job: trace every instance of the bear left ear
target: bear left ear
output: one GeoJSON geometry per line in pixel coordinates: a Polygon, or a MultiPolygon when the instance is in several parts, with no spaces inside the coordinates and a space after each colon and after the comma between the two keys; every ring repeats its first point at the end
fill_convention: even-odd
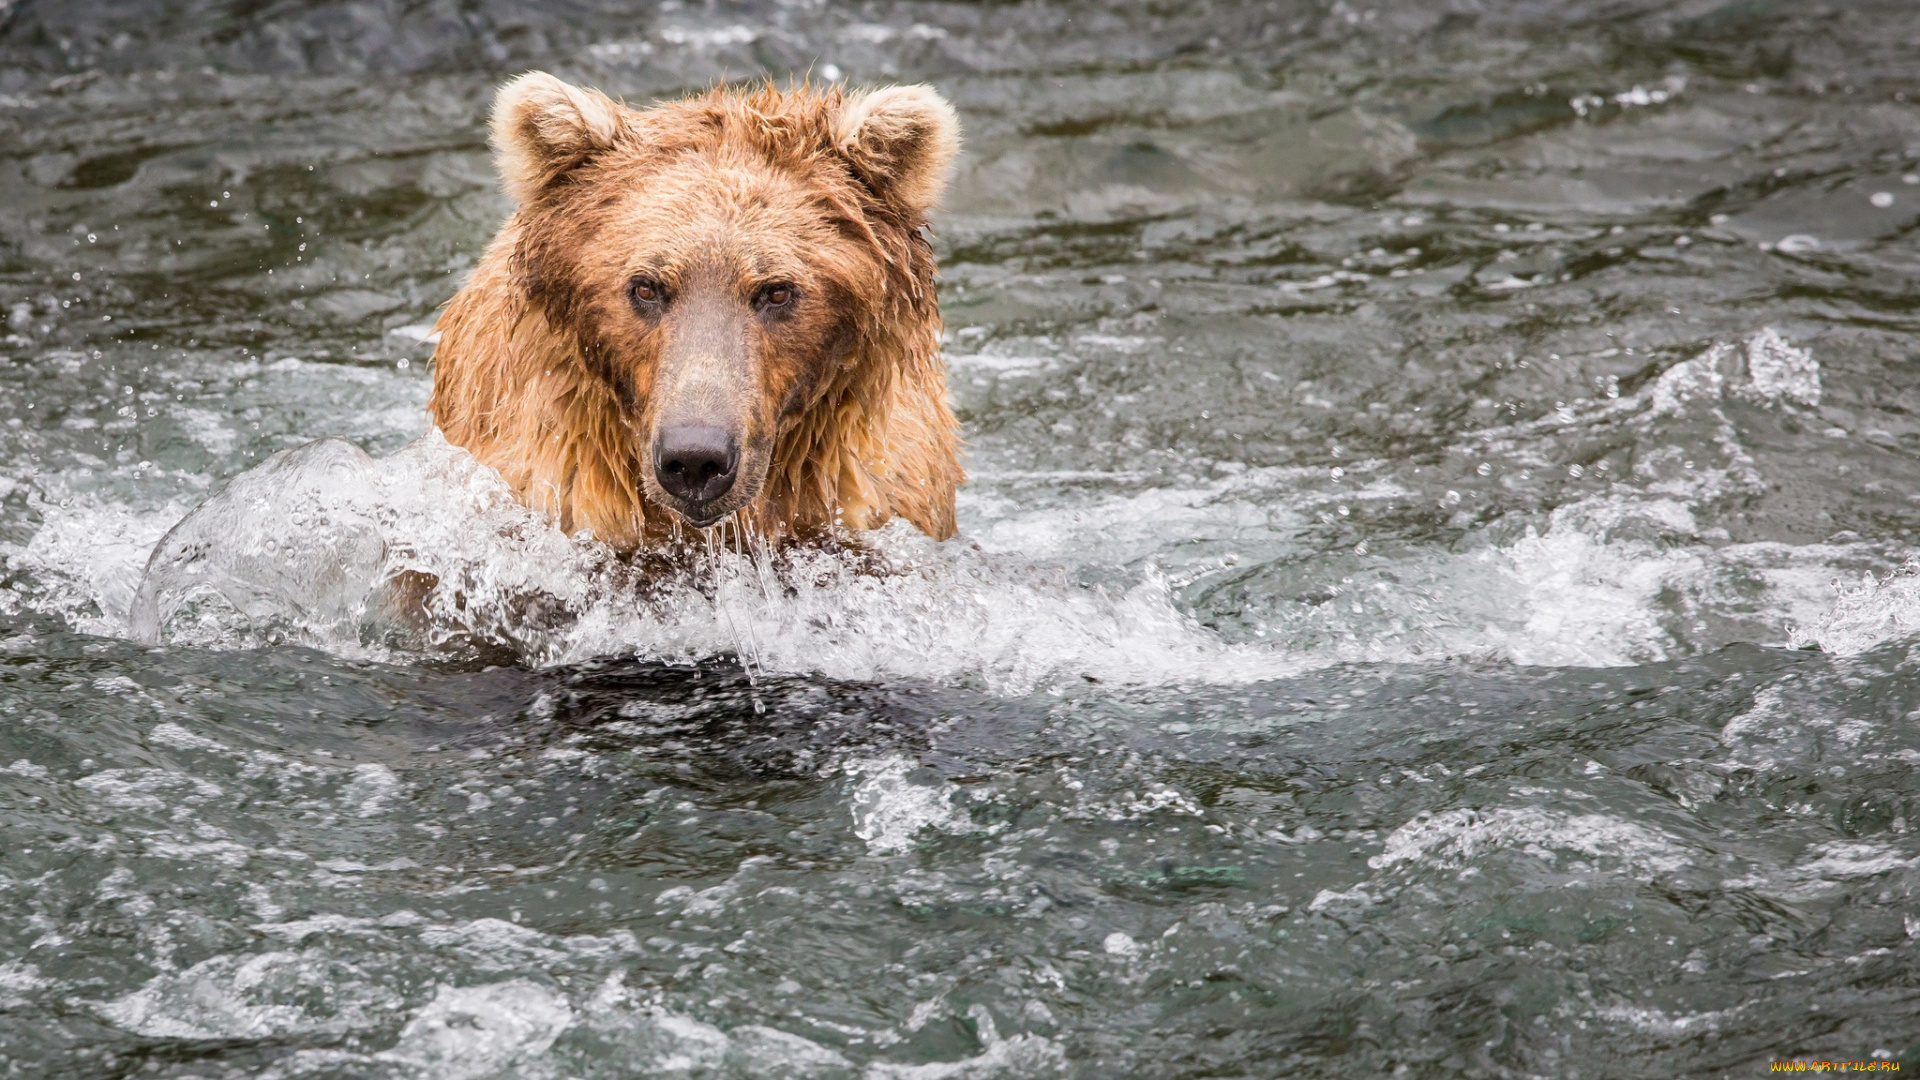
{"type": "Polygon", "coordinates": [[[917,216],[931,209],[945,189],[950,168],[959,148],[959,123],[952,107],[932,88],[925,86],[899,86],[851,94],[836,115],[835,146],[873,193],[917,216]]]}
{"type": "Polygon", "coordinates": [[[626,129],[625,109],[599,91],[573,86],[547,73],[535,71],[518,76],[501,87],[496,96],[491,117],[491,140],[505,193],[522,205],[558,178],[614,144],[626,129]]]}

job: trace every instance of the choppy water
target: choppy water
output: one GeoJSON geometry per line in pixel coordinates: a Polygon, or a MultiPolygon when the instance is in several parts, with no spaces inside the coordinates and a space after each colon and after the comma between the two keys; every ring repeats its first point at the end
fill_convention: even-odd
{"type": "Polygon", "coordinates": [[[0,1],[0,822],[0,1060],[9,1075],[76,1077],[806,1077],[1751,1076],[1775,1058],[1920,1061],[1920,786],[1919,363],[1920,10],[1905,2],[959,4],[247,4],[0,1]],[[491,86],[536,65],[641,101],[760,72],[933,82],[961,108],[969,146],[939,230],[953,385],[972,450],[958,542],[882,536],[887,577],[817,556],[783,568],[722,552],[701,577],[653,582],[537,522],[424,430],[429,325],[503,214],[481,140],[491,86]],[[372,586],[405,569],[442,577],[425,632],[384,624],[372,586]],[[238,482],[143,569],[156,542],[214,489],[277,451],[340,437],[238,482]]]}

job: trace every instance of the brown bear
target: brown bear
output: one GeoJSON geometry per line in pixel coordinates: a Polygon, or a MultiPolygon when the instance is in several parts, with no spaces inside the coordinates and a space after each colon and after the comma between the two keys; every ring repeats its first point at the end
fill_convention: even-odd
{"type": "Polygon", "coordinates": [[[622,551],[657,546],[678,534],[679,521],[703,529],[722,523],[774,542],[873,528],[900,516],[937,540],[953,535],[955,488],[962,480],[956,423],[948,403],[927,215],[942,191],[959,142],[953,109],[929,87],[721,89],[639,111],[541,72],[507,82],[494,101],[490,137],[505,190],[518,206],[440,319],[429,414],[447,438],[499,472],[522,500],[573,533],[585,529],[622,551]]]}

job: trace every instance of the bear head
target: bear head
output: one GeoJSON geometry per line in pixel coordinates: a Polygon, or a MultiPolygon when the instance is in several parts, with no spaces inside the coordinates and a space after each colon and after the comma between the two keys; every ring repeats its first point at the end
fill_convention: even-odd
{"type": "Polygon", "coordinates": [[[909,86],[850,93],[834,88],[723,90],[638,111],[542,72],[508,82],[495,99],[491,133],[499,174],[518,209],[502,240],[511,239],[511,278],[548,324],[572,335],[579,364],[616,405],[644,499],[703,529],[770,496],[770,477],[785,481],[780,499],[804,499],[794,485],[833,485],[834,477],[807,479],[801,465],[831,473],[842,465],[816,460],[847,423],[872,425],[903,356],[937,352],[938,315],[931,289],[932,257],[922,226],[943,189],[959,140],[952,108],[928,87],[909,86]]]}

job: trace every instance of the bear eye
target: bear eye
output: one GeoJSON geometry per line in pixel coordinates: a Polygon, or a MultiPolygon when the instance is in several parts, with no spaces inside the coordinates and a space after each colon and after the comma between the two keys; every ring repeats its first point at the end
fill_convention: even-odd
{"type": "Polygon", "coordinates": [[[776,311],[790,307],[797,297],[797,289],[791,283],[775,283],[762,287],[755,299],[755,307],[764,312],[776,311]]]}
{"type": "Polygon", "coordinates": [[[644,275],[633,278],[628,284],[627,292],[630,303],[642,314],[651,314],[664,298],[664,288],[658,280],[644,275]]]}

